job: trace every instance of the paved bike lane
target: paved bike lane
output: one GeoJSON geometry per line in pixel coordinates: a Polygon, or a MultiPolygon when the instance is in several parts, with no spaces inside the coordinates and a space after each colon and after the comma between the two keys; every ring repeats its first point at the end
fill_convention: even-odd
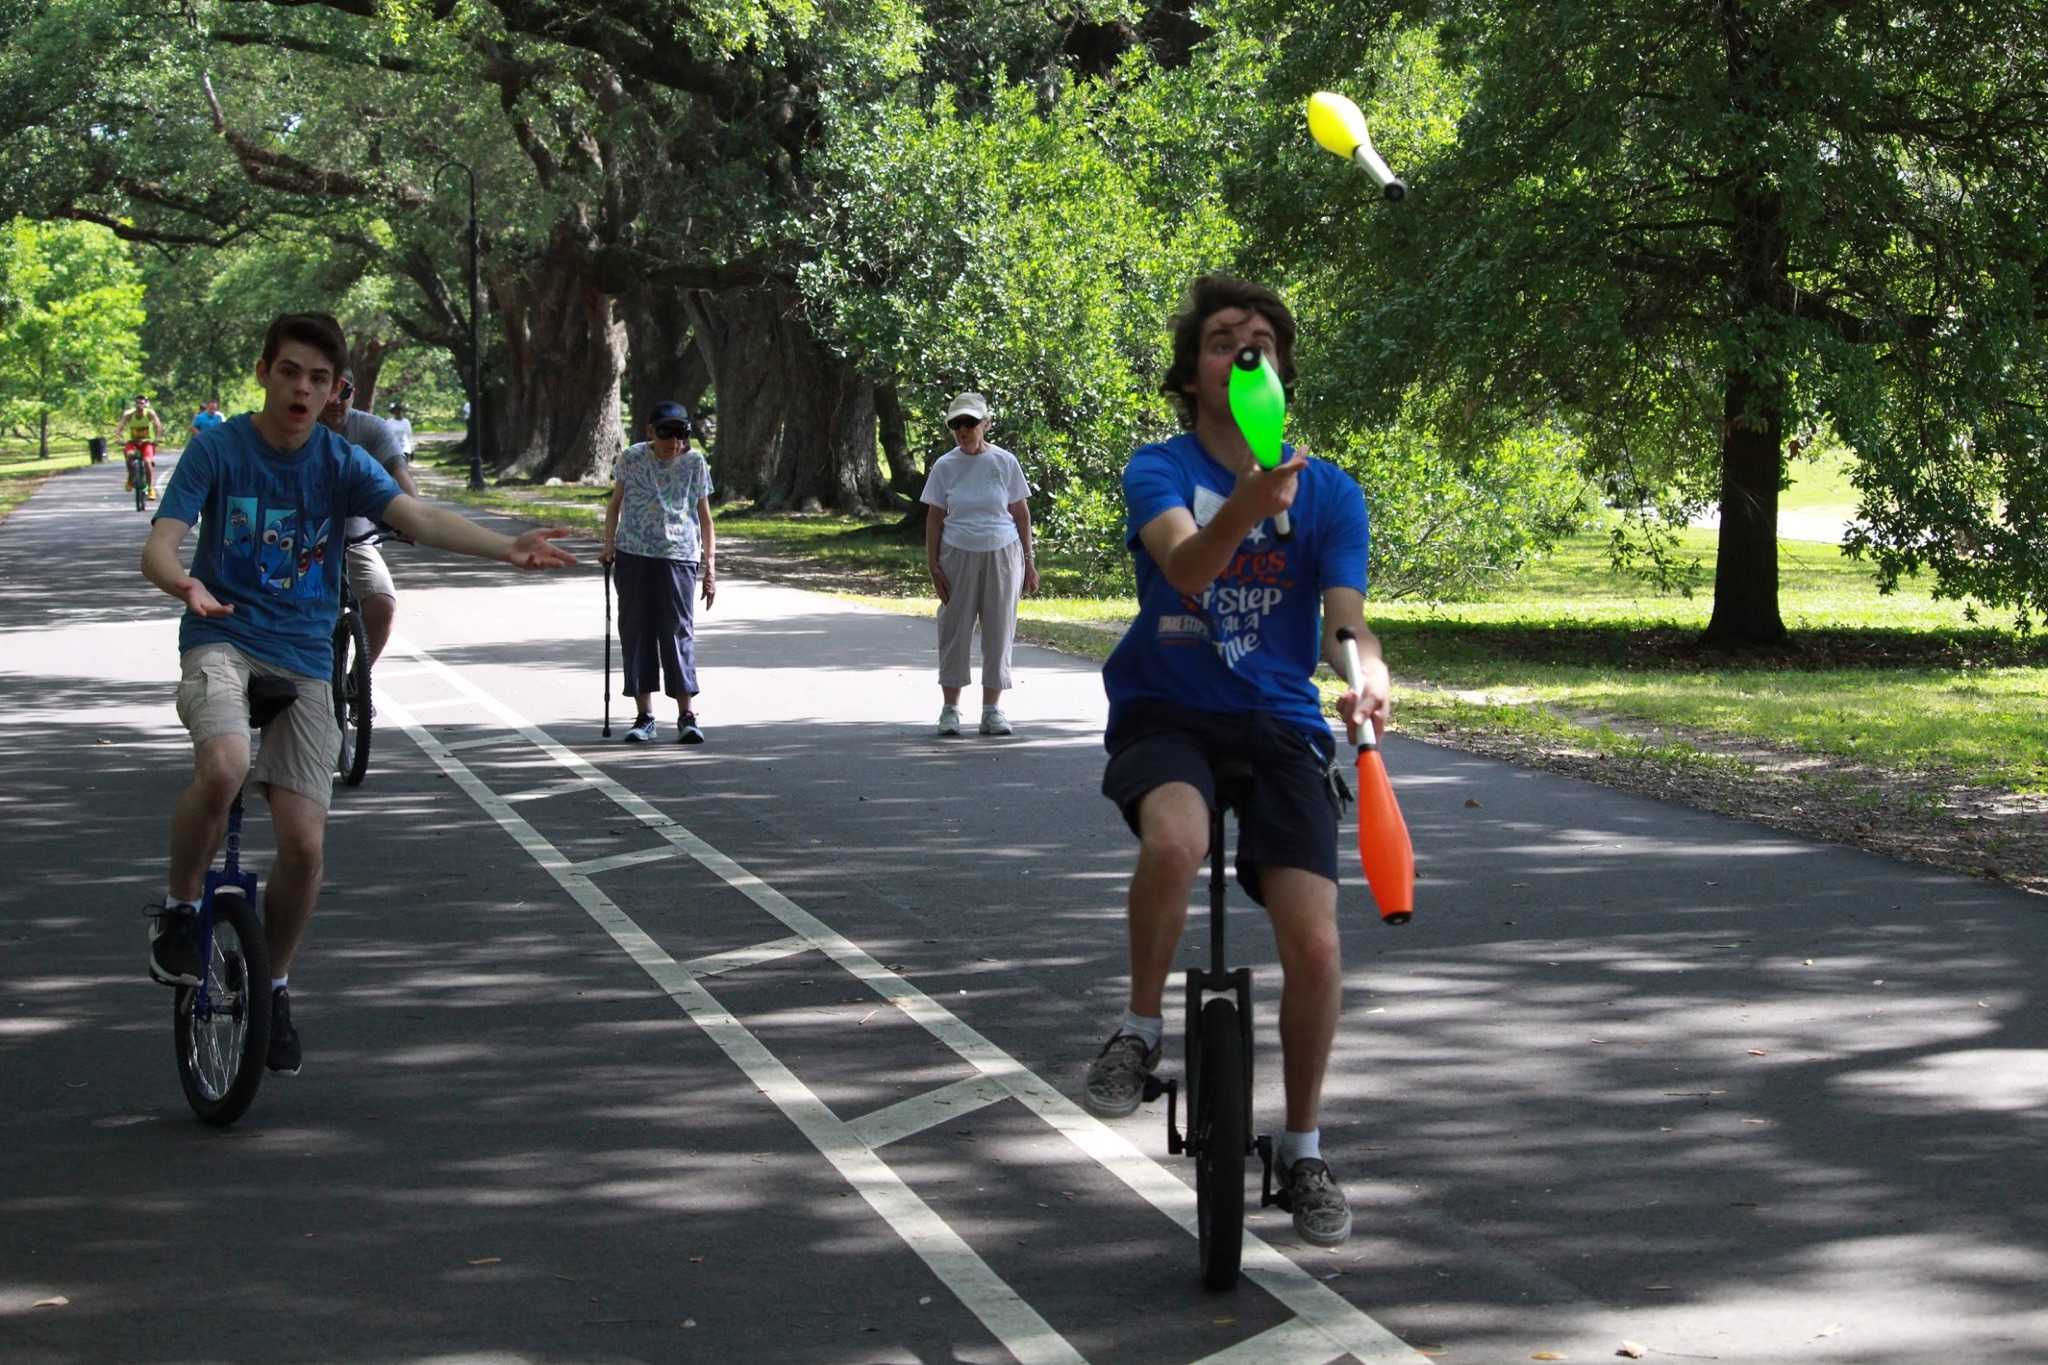
{"type": "MultiPolygon", "coordinates": [[[[308,1074],[271,1082],[233,1134],[207,1134],[186,1117],[168,1055],[168,994],[139,979],[140,903],[160,882],[163,807],[178,786],[185,744],[169,713],[172,613],[144,587],[109,493],[80,475],[54,484],[0,531],[8,818],[6,1069],[26,1087],[0,1167],[0,1335],[35,1360],[178,1357],[629,1359],[1328,1359],[1346,1305],[1453,1360],[1608,1354],[1621,1337],[1733,1359],[1912,1359],[1934,1337],[1989,1359],[2026,1359],[2041,1339],[2038,1311],[1999,1292],[2038,1241],[2040,1187],[2001,1152],[2027,1130],[2041,1037],[2029,1018],[2025,898],[1409,744],[1397,750],[1434,914],[1399,934],[1352,920],[1350,1009],[1332,1082],[1330,1147],[1360,1210],[1360,1235],[1339,1254],[1307,1252],[1270,1212],[1251,1225],[1286,1257],[1272,1284],[1216,1299],[1192,1288],[1192,1239],[1176,1228],[1157,1114],[1104,1127],[1062,1104],[1119,998],[1125,836],[1095,790],[1101,720],[1091,670],[1029,651],[1014,742],[930,741],[929,628],[735,581],[705,625],[707,747],[638,751],[596,743],[599,587],[397,551],[403,641],[379,668],[380,734],[369,785],[337,797],[324,908],[297,979],[308,1074]],[[178,1303],[210,1309],[209,1347],[165,1335],[178,1303]],[[1973,1327],[1931,1321],[1922,1303],[1970,1304],[1973,1327]]],[[[1272,999],[1271,941],[1249,915],[1237,935],[1272,999]]],[[[1261,1022],[1261,1118],[1278,1109],[1270,1009],[1261,1022]]]]}

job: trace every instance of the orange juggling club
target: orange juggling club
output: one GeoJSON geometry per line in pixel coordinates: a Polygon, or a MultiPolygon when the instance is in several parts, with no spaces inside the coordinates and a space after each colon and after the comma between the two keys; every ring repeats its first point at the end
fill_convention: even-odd
{"type": "MultiPolygon", "coordinates": [[[[1369,717],[1360,716],[1357,747],[1358,809],[1358,843],[1363,870],[1384,922],[1392,926],[1409,922],[1414,908],[1414,858],[1411,840],[1379,751],[1378,740],[1369,717]]],[[[1360,691],[1361,673],[1356,636],[1350,629],[1339,629],[1336,638],[1344,645],[1348,683],[1354,694],[1360,691]]]]}

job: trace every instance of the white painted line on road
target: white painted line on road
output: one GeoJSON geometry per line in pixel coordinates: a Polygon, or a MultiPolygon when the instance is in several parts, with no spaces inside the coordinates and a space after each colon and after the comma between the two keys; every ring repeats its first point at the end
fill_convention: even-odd
{"type": "Polygon", "coordinates": [[[573,864],[570,870],[587,877],[621,869],[663,860],[677,856],[678,850],[671,846],[665,846],[620,853],[573,864]]]}
{"type": "Polygon", "coordinates": [[[587,877],[577,873],[554,846],[411,716],[402,704],[390,702],[387,712],[445,772],[574,898],[636,964],[640,965],[815,1147],[1015,1358],[1027,1365],[1086,1365],[1083,1357],[989,1267],[985,1261],[880,1158],[860,1143],[838,1117],[749,1031],[587,877]]]}
{"type": "Polygon", "coordinates": [[[999,1082],[987,1076],[975,1076],[908,1098],[857,1118],[848,1127],[872,1151],[888,1144],[1005,1099],[1009,1091],[999,1082]]]}
{"type": "Polygon", "coordinates": [[[1330,1359],[1328,1339],[1300,1319],[1292,1319],[1200,1360],[1194,1365],[1321,1365],[1330,1359]]]}
{"type": "Polygon", "coordinates": [[[808,940],[800,936],[793,935],[752,946],[693,959],[685,965],[699,978],[715,976],[725,972],[780,959],[810,950],[812,946],[808,940]]]}
{"type": "MultiPolygon", "coordinates": [[[[415,657],[482,711],[496,718],[763,909],[947,1045],[1192,1236],[1198,1234],[1195,1191],[936,1002],[827,925],[456,671],[409,643],[394,639],[390,647],[415,657]]],[[[1354,1305],[1318,1281],[1261,1238],[1245,1234],[1242,1272],[1289,1308],[1333,1346],[1363,1362],[1414,1362],[1426,1359],[1354,1305]]],[[[521,844],[574,895],[575,883],[599,894],[495,794],[422,730],[414,737],[502,826],[526,829],[534,842],[521,844]]],[[[648,972],[696,1018],[689,1000],[704,991],[683,966],[649,943],[668,973],[648,972]]],[[[720,1009],[719,1016],[733,1029],[745,1030],[720,1009]]],[[[722,1037],[698,1020],[724,1047],[722,1037]]],[[[782,1064],[763,1050],[778,1070],[782,1064]]]]}

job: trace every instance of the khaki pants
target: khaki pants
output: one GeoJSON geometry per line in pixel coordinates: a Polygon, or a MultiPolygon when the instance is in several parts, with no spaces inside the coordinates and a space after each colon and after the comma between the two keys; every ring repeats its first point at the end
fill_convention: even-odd
{"type": "Polygon", "coordinates": [[[970,682],[971,637],[978,619],[982,638],[982,688],[1011,689],[1011,653],[1023,578],[1022,543],[1013,542],[1007,546],[989,551],[964,550],[941,544],[939,564],[950,586],[949,600],[941,604],[937,617],[941,687],[967,687],[970,682]]]}

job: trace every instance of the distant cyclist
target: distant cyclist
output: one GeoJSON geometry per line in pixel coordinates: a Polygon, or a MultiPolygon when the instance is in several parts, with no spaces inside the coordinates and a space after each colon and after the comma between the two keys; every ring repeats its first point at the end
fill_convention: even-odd
{"type": "Polygon", "coordinates": [[[131,482],[139,475],[142,479],[147,499],[155,499],[155,452],[163,432],[163,422],[151,407],[146,395],[138,393],[131,408],[123,412],[117,420],[116,429],[120,436],[131,482]]]}
{"type": "Polygon", "coordinates": [[[218,398],[208,398],[203,404],[201,409],[192,420],[189,427],[191,436],[196,437],[208,430],[222,424],[225,420],[220,411],[220,404],[218,398]]]}

